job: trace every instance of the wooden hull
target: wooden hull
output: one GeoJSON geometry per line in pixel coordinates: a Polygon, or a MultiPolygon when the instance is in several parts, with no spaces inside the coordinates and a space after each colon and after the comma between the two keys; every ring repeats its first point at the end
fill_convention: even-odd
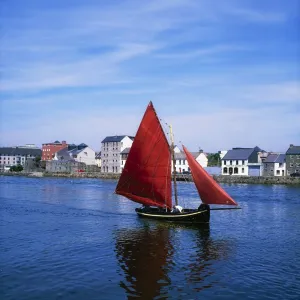
{"type": "Polygon", "coordinates": [[[136,211],[139,217],[158,220],[163,221],[178,223],[195,224],[205,224],[209,223],[210,217],[210,209],[208,205],[203,208],[195,209],[186,209],[182,211],[184,212],[178,213],[174,213],[160,209],[156,208],[137,208],[136,211]]]}

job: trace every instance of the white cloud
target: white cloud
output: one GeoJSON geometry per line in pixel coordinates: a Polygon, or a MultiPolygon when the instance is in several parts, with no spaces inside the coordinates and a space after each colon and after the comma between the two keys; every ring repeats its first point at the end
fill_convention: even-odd
{"type": "Polygon", "coordinates": [[[2,110],[6,112],[5,120],[13,120],[3,126],[2,139],[6,144],[26,143],[33,135],[36,143],[66,138],[69,142],[85,142],[98,149],[102,138],[111,134],[133,134],[143,113],[145,101],[153,100],[164,118],[173,122],[178,137],[195,151],[199,145],[211,151],[247,143],[248,147],[254,144],[264,147],[266,129],[271,132],[267,146],[278,148],[300,133],[296,121],[299,115],[296,109],[290,113],[299,102],[299,83],[291,60],[264,62],[254,59],[267,49],[261,49],[261,45],[247,40],[243,26],[247,23],[265,26],[279,25],[287,19],[287,10],[272,8],[266,12],[247,1],[205,1],[189,0],[151,1],[146,3],[137,1],[121,1],[118,6],[111,3],[99,5],[97,0],[90,6],[84,5],[48,10],[27,10],[21,12],[22,18],[3,19],[5,33],[1,41],[1,72],[2,110]],[[286,114],[286,120],[281,123],[283,110],[286,114]]]}
{"type": "Polygon", "coordinates": [[[246,19],[259,21],[263,18],[274,22],[280,20],[271,12],[262,12],[239,7],[234,1],[230,1],[228,6],[216,5],[208,1],[189,1],[177,0],[175,1],[152,1],[146,4],[139,1],[120,2],[117,6],[109,4],[105,6],[94,5],[42,11],[34,10],[28,11],[22,19],[5,19],[5,31],[9,33],[2,37],[1,50],[3,58],[1,89],[5,91],[28,89],[37,90],[61,87],[103,85],[122,81],[134,72],[139,72],[138,63],[133,63],[129,69],[123,66],[124,61],[133,60],[142,57],[147,64],[152,65],[158,57],[176,62],[177,59],[190,59],[200,57],[206,57],[202,63],[207,63],[209,59],[214,63],[218,62],[218,55],[240,51],[250,51],[243,45],[222,44],[211,40],[209,48],[205,42],[199,49],[181,51],[171,48],[179,43],[183,44],[186,40],[195,41],[202,39],[211,39],[211,34],[216,34],[216,28],[222,29],[222,24],[215,24],[215,20],[222,21],[227,18],[231,19],[233,15],[241,16],[246,19]],[[172,37],[165,38],[164,33],[174,30],[178,31],[179,39],[172,37]],[[197,31],[190,37],[189,32],[195,30],[196,25],[197,31]],[[156,52],[161,49],[165,52],[160,54],[156,52]],[[98,48],[98,52],[92,50],[98,48]],[[213,59],[209,57],[214,55],[213,59]]]}

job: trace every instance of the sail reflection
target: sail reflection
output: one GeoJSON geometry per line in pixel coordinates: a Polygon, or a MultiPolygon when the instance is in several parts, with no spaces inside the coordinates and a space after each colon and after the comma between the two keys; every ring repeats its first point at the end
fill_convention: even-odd
{"type": "Polygon", "coordinates": [[[116,231],[116,253],[120,266],[125,274],[124,280],[120,281],[120,285],[125,291],[128,299],[140,298],[143,299],[154,299],[160,295],[159,299],[166,299],[167,295],[163,293],[163,288],[170,284],[170,279],[168,276],[168,270],[170,269],[173,252],[173,247],[171,243],[170,232],[168,228],[164,227],[156,227],[147,226],[136,229],[124,229],[116,231]]]}
{"type": "Polygon", "coordinates": [[[120,286],[124,289],[128,299],[142,298],[143,299],[166,299],[178,294],[190,294],[209,288],[218,283],[215,274],[214,264],[218,261],[227,260],[232,250],[232,244],[227,240],[213,240],[210,236],[210,232],[209,225],[200,228],[183,225],[174,225],[167,223],[159,223],[151,222],[141,222],[142,227],[133,229],[121,229],[116,231],[116,254],[123,278],[120,282],[120,286]],[[182,288],[182,282],[187,282],[188,284],[182,288]],[[170,291],[170,286],[173,286],[172,291],[170,291]]]}

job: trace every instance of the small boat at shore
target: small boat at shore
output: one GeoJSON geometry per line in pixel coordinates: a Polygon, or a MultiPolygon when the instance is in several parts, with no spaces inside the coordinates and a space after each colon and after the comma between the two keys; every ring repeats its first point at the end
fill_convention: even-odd
{"type": "MultiPolygon", "coordinates": [[[[200,224],[209,223],[210,219],[211,204],[222,205],[232,205],[236,206],[237,204],[228,194],[201,166],[184,145],[183,148],[192,176],[195,185],[202,202],[198,208],[182,208],[178,203],[176,176],[176,169],[171,173],[171,165],[175,166],[174,142],[171,125],[170,127],[170,144],[165,133],[151,101],[148,105],[137,132],[124,167],[116,187],[115,193],[123,196],[132,201],[140,203],[144,206],[140,208],[136,208],[136,213],[141,217],[171,222],[179,223],[200,224]],[[173,181],[174,205],[172,198],[172,180],[173,181]]],[[[222,208],[225,209],[233,209],[231,208],[222,208]]]]}

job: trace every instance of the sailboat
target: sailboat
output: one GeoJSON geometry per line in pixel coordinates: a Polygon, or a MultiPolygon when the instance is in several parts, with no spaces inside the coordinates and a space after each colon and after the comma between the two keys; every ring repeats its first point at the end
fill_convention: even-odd
{"type": "Polygon", "coordinates": [[[180,223],[209,223],[210,219],[211,204],[222,205],[232,205],[237,206],[237,204],[231,197],[201,166],[183,144],[183,148],[192,176],[195,185],[202,202],[198,208],[182,208],[178,203],[175,163],[174,144],[172,129],[170,125],[170,133],[171,143],[170,145],[165,134],[152,102],[150,102],[147,107],[138,129],[119,180],[116,187],[115,193],[123,196],[132,201],[142,204],[142,207],[136,209],[136,213],[141,217],[180,223]],[[172,198],[172,180],[175,202],[173,206],[172,198]],[[171,170],[172,161],[174,167],[173,173],[171,170]]]}

